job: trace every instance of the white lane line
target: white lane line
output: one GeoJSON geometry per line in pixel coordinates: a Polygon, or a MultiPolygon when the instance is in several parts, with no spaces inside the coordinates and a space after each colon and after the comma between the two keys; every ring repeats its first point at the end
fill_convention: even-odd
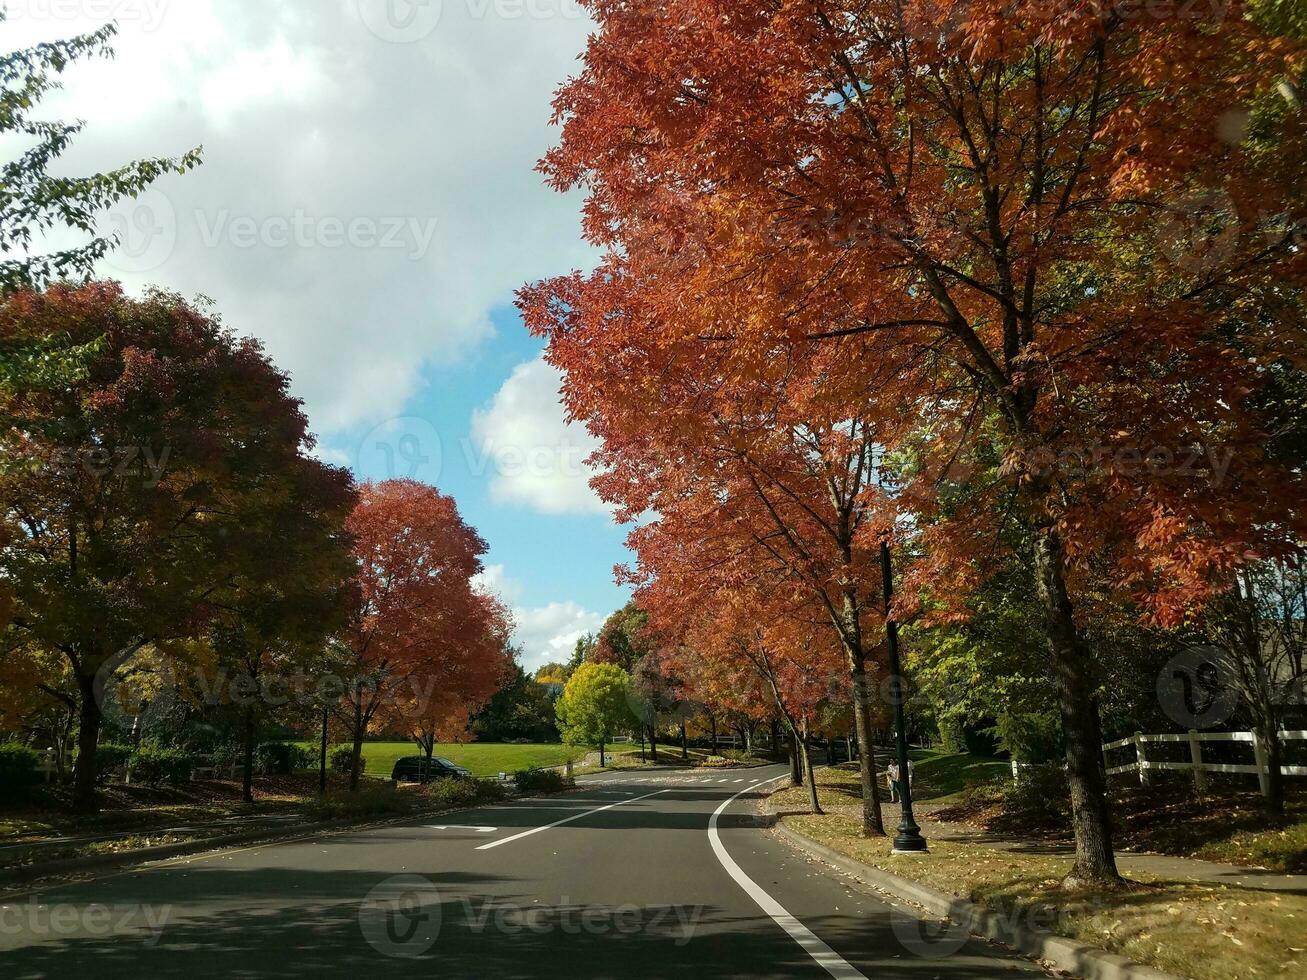
{"type": "Polygon", "coordinates": [[[476,850],[485,850],[528,837],[555,827],[575,821],[587,816],[664,793],[669,790],[659,790],[646,795],[618,801],[564,818],[552,823],[485,844],[478,846],[476,850]]]}
{"type": "Polygon", "coordinates": [[[733,781],[738,784],[744,781],[743,779],[737,779],[733,781]]]}
{"type": "Polygon", "coordinates": [[[774,921],[819,965],[837,980],[868,980],[865,976],[813,933],[743,872],[727,852],[720,838],[718,827],[719,817],[738,797],[754,789],[759,783],[755,783],[738,792],[720,805],[709,819],[708,834],[713,851],[728,874],[770,918],[774,921]]]}

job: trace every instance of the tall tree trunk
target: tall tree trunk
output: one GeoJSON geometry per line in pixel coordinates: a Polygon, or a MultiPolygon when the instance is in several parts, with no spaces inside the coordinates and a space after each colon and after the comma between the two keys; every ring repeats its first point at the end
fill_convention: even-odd
{"type": "Polygon", "coordinates": [[[745,747],[745,754],[749,756],[753,756],[753,728],[747,724],[744,729],[745,747]]]}
{"type": "Polygon", "coordinates": [[[356,698],[354,706],[354,722],[352,734],[352,750],[349,789],[351,793],[357,792],[359,786],[361,755],[363,743],[364,729],[363,713],[361,699],[361,692],[355,691],[356,698]]]}
{"type": "Polygon", "coordinates": [[[606,764],[605,757],[605,740],[601,739],[599,744],[600,764],[600,768],[604,768],[606,764]]]}
{"type": "Polygon", "coordinates": [[[798,786],[803,784],[803,771],[797,738],[792,729],[789,740],[788,758],[792,785],[798,786]]]}
{"type": "Polygon", "coordinates": [[[819,802],[816,778],[811,759],[810,739],[806,722],[803,726],[799,744],[801,749],[803,768],[805,772],[811,811],[814,814],[824,814],[819,802]]]}
{"type": "Polygon", "coordinates": [[[1283,758],[1283,744],[1280,736],[1278,720],[1273,712],[1269,715],[1259,713],[1256,719],[1257,734],[1265,752],[1268,770],[1267,779],[1267,792],[1264,798],[1264,805],[1268,812],[1276,816],[1283,815],[1285,808],[1285,791],[1283,774],[1281,769],[1283,758]]]}
{"type": "Polygon", "coordinates": [[[688,761],[688,738],[685,720],[682,720],[680,724],[681,744],[681,757],[683,761],[688,761]]]}
{"type": "Polygon", "coordinates": [[[652,762],[657,763],[658,759],[657,754],[656,727],[651,723],[648,727],[649,736],[650,756],[652,762]]]}
{"type": "Polygon", "coordinates": [[[773,753],[777,753],[779,741],[779,719],[773,718],[770,723],[769,742],[769,751],[773,753]]]}
{"type": "Polygon", "coordinates": [[[1070,887],[1082,884],[1110,886],[1122,883],[1114,858],[1099,710],[1089,654],[1075,625],[1065,578],[1063,545],[1054,526],[1047,524],[1037,530],[1034,554],[1038,593],[1045,617],[1045,626],[1053,661],[1063,732],[1076,847],[1075,862],[1064,884],[1070,887]]]}
{"type": "Polygon", "coordinates": [[[863,836],[885,836],[881,810],[875,760],[875,749],[870,706],[869,686],[866,674],[865,656],[861,649],[851,647],[846,642],[846,653],[852,680],[855,730],[859,755],[859,772],[863,803],[863,836]]]}
{"type": "Polygon", "coordinates": [[[710,723],[711,755],[719,755],[718,730],[715,715],[709,714],[710,723]]]}
{"type": "Polygon", "coordinates": [[[245,803],[254,803],[252,787],[256,730],[255,706],[249,703],[244,710],[243,729],[242,736],[244,769],[242,779],[242,797],[245,803]]]}
{"type": "Polygon", "coordinates": [[[96,753],[102,718],[100,706],[96,699],[95,674],[88,676],[78,672],[76,677],[81,697],[78,736],[78,752],[74,770],[73,807],[80,812],[95,812],[99,809],[96,789],[96,753]]]}

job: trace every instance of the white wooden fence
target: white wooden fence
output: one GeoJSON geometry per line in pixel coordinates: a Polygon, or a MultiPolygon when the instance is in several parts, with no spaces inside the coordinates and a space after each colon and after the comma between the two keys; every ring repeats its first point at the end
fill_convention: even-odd
{"type": "MultiPolygon", "coordinates": [[[[1141,733],[1103,745],[1104,754],[1133,747],[1135,756],[1129,763],[1107,767],[1108,776],[1137,771],[1141,784],[1147,784],[1152,772],[1162,770],[1191,771],[1199,793],[1206,790],[1206,773],[1255,774],[1258,778],[1261,791],[1265,796],[1269,791],[1269,770],[1266,748],[1255,732],[1200,732],[1192,730],[1184,734],[1163,734],[1151,735],[1141,733]],[[1204,761],[1202,744],[1216,742],[1245,743],[1251,746],[1253,758],[1252,764],[1230,764],[1204,761]],[[1149,757],[1147,746],[1168,743],[1184,743],[1188,745],[1189,762],[1178,762],[1149,757]]],[[[1307,766],[1281,764],[1280,771],[1287,776],[1307,776],[1307,766]]],[[[1307,740],[1307,731],[1281,731],[1280,736],[1283,741],[1307,740]]]]}

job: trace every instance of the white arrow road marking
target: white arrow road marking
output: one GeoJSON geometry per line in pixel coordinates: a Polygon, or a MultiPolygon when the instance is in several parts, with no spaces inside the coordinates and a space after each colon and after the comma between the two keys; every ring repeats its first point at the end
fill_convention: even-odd
{"type": "Polygon", "coordinates": [[[740,796],[754,789],[760,784],[756,783],[741,790],[721,804],[709,819],[708,834],[713,851],[726,871],[754,902],[821,966],[836,980],[868,980],[865,976],[813,933],[743,872],[726,851],[718,831],[718,821],[721,814],[740,796]]]}
{"type": "Polygon", "coordinates": [[[484,826],[460,825],[426,825],[427,829],[440,830],[465,830],[474,831],[478,833],[490,833],[495,831],[499,828],[484,826]]]}
{"type": "Polygon", "coordinates": [[[478,846],[476,850],[485,850],[518,840],[583,818],[590,815],[668,792],[668,790],[660,790],[646,795],[619,801],[578,813],[546,825],[529,830],[483,845],[478,846]]]}

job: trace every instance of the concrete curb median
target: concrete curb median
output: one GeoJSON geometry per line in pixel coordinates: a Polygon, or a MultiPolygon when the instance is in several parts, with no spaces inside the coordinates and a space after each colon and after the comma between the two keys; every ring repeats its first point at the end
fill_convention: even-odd
{"type": "Polygon", "coordinates": [[[768,808],[773,833],[824,862],[882,891],[924,908],[931,913],[964,926],[974,935],[1003,944],[1041,961],[1062,972],[1089,980],[1181,980],[1175,976],[1071,939],[1028,927],[965,899],[939,892],[927,886],[854,860],[788,827],[768,808]]]}

